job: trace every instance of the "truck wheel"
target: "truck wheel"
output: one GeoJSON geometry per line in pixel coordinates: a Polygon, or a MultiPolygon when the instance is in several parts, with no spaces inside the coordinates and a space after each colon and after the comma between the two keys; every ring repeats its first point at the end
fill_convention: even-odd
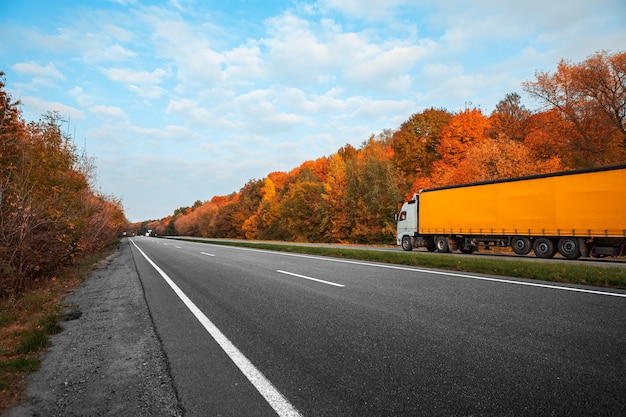
{"type": "Polygon", "coordinates": [[[540,258],[549,259],[553,257],[556,252],[554,245],[551,239],[546,238],[542,237],[535,240],[533,245],[533,249],[536,256],[540,258]]]}
{"type": "Polygon", "coordinates": [[[441,253],[446,253],[450,252],[448,241],[447,237],[440,236],[435,239],[435,242],[436,250],[441,253]]]}
{"type": "Polygon", "coordinates": [[[578,238],[569,237],[565,237],[560,239],[558,243],[558,250],[566,259],[573,260],[578,259],[581,255],[579,242],[578,238]]]}
{"type": "Polygon", "coordinates": [[[413,248],[409,236],[403,236],[402,238],[401,245],[403,250],[406,251],[412,251],[413,248]]]}
{"type": "Polygon", "coordinates": [[[519,255],[526,255],[531,252],[532,247],[530,239],[526,237],[518,236],[514,236],[511,241],[511,246],[514,252],[519,255]]]}

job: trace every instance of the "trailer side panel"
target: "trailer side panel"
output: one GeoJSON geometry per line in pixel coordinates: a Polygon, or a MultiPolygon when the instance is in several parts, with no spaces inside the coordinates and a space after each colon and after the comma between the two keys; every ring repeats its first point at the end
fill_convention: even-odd
{"type": "Polygon", "coordinates": [[[616,169],[558,175],[422,191],[420,195],[420,235],[451,235],[455,234],[472,235],[567,236],[626,238],[626,167],[616,169]]]}

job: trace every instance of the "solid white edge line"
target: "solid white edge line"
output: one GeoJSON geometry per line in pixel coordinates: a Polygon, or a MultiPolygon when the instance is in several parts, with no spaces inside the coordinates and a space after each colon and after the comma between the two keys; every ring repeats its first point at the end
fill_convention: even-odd
{"type": "Polygon", "coordinates": [[[581,288],[561,286],[503,279],[464,274],[442,271],[399,266],[395,265],[370,263],[348,260],[326,257],[298,254],[277,251],[231,246],[227,246],[230,248],[242,250],[257,251],[275,254],[285,256],[299,257],[326,261],[374,267],[424,273],[436,275],[440,275],[464,278],[478,280],[511,284],[516,285],[536,287],[559,290],[600,295],[626,298],[626,293],[617,293],[605,291],[591,290],[581,288]]]}
{"type": "Polygon", "coordinates": [[[303,417],[300,413],[274,386],[232,343],[204,314],[169,277],[166,273],[151,260],[136,244],[131,238],[130,240],[136,248],[169,285],[181,300],[220,346],[240,370],[276,412],[280,417],[303,417]]]}
{"type": "Polygon", "coordinates": [[[314,281],[334,286],[341,287],[345,287],[345,285],[332,282],[319,279],[302,275],[289,272],[281,270],[277,270],[277,272],[284,274],[293,276],[308,280],[314,281]]]}

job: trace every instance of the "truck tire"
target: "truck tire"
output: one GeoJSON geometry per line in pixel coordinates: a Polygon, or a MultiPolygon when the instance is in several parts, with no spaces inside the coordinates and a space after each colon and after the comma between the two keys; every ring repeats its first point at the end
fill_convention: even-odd
{"type": "Polygon", "coordinates": [[[540,258],[549,259],[555,255],[556,251],[553,241],[544,237],[535,239],[533,246],[533,249],[536,256],[540,258]]]}
{"type": "Polygon", "coordinates": [[[437,238],[436,236],[435,242],[436,250],[441,253],[446,253],[450,252],[449,244],[447,238],[442,236],[438,236],[437,238]]]}
{"type": "Polygon", "coordinates": [[[527,255],[532,250],[532,245],[530,239],[526,237],[520,236],[516,236],[511,239],[511,246],[514,252],[518,255],[527,255]]]}
{"type": "Polygon", "coordinates": [[[574,260],[578,259],[581,255],[580,247],[578,238],[570,237],[564,237],[559,240],[558,245],[558,250],[560,254],[564,257],[569,260],[574,260]]]}
{"type": "Polygon", "coordinates": [[[410,238],[409,236],[403,236],[402,238],[401,245],[403,250],[406,251],[412,251],[413,247],[411,243],[410,238]]]}

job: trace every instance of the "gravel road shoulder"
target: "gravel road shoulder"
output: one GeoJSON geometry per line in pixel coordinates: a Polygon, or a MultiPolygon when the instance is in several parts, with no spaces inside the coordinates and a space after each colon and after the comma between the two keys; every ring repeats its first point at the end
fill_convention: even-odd
{"type": "Polygon", "coordinates": [[[62,323],[64,330],[51,338],[52,346],[45,356],[39,371],[29,377],[27,390],[23,403],[7,412],[6,417],[31,416],[95,416],[118,415],[149,416],[183,416],[167,365],[167,361],[152,323],[129,243],[124,239],[119,250],[100,265],[74,294],[65,299],[70,307],[69,315],[72,319],[62,323]]]}

